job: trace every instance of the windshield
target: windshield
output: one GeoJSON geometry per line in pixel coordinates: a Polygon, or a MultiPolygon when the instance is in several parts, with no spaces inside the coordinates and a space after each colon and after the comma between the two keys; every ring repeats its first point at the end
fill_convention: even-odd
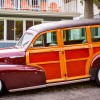
{"type": "Polygon", "coordinates": [[[28,45],[32,40],[34,36],[34,34],[30,33],[25,33],[16,45],[18,47],[19,47],[23,48],[28,46],[28,45]]]}

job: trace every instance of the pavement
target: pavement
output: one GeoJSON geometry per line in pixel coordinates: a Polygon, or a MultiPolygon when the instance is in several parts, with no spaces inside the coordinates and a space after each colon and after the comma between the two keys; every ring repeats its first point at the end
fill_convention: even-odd
{"type": "Polygon", "coordinates": [[[88,81],[90,82],[85,82],[72,84],[59,86],[50,87],[41,89],[34,90],[22,91],[23,92],[10,93],[4,96],[0,97],[0,100],[100,100],[100,89],[96,84],[94,81],[88,81]]]}

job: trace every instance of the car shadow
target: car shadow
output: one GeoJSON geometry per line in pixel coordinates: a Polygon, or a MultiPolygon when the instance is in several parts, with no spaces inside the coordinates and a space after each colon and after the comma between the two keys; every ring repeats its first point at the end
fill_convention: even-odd
{"type": "Polygon", "coordinates": [[[77,89],[81,89],[80,90],[85,88],[89,89],[87,88],[98,88],[98,87],[95,81],[90,81],[86,82],[76,83],[71,84],[56,86],[55,86],[44,88],[39,89],[29,90],[17,92],[9,93],[4,96],[0,97],[1,99],[0,100],[4,98],[7,99],[5,98],[9,98],[12,97],[10,98],[14,97],[15,98],[19,96],[35,95],[42,94],[46,94],[52,92],[57,92],[67,90],[72,90],[73,91],[77,89]]]}

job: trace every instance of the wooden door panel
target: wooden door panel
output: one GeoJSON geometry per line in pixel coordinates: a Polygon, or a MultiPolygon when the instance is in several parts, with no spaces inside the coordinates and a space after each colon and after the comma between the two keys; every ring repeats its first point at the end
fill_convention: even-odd
{"type": "Polygon", "coordinates": [[[46,76],[46,80],[54,79],[58,79],[61,78],[61,73],[60,64],[58,63],[52,63],[50,64],[39,64],[39,66],[41,66],[45,71],[46,76]]]}
{"type": "Polygon", "coordinates": [[[42,62],[46,62],[50,61],[48,62],[53,61],[59,61],[59,53],[57,52],[41,52],[37,53],[30,53],[29,55],[29,59],[30,63],[35,63],[42,62]]]}
{"type": "Polygon", "coordinates": [[[66,60],[73,59],[77,59],[89,57],[89,51],[90,50],[86,49],[82,48],[84,49],[77,49],[69,50],[65,50],[65,54],[66,60]]]}
{"type": "Polygon", "coordinates": [[[61,69],[60,64],[59,51],[57,51],[54,49],[55,50],[51,50],[47,51],[49,50],[42,51],[42,50],[41,48],[40,52],[34,52],[34,50],[33,50],[28,53],[29,55],[29,64],[31,65],[35,65],[39,66],[43,69],[44,69],[46,77],[46,80],[58,79],[61,78],[61,69]]]}
{"type": "Polygon", "coordinates": [[[93,54],[98,53],[96,52],[100,52],[100,47],[93,47],[93,54]]]}
{"type": "Polygon", "coordinates": [[[86,72],[86,64],[87,60],[78,60],[80,61],[76,60],[78,61],[71,61],[66,63],[67,67],[66,65],[68,72],[67,70],[67,75],[68,77],[72,77],[84,75],[86,74],[85,70],[86,72]]]}
{"type": "Polygon", "coordinates": [[[80,76],[86,75],[86,67],[87,61],[89,57],[89,49],[84,47],[85,48],[80,48],[80,46],[78,47],[74,47],[76,46],[72,47],[76,49],[72,49],[71,47],[71,49],[66,47],[64,48],[65,52],[66,67],[67,71],[67,78],[79,76],[82,77],[80,76]]]}

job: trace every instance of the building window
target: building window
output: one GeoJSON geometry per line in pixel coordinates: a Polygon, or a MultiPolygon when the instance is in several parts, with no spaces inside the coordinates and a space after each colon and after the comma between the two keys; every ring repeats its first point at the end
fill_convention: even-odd
{"type": "Polygon", "coordinates": [[[41,24],[41,21],[34,21],[34,25],[41,24]]]}
{"type": "Polygon", "coordinates": [[[29,27],[33,26],[33,21],[31,20],[27,20],[26,23],[26,31],[29,27]]]}
{"type": "Polygon", "coordinates": [[[46,0],[41,0],[41,2],[46,2],[46,0]]]}
{"type": "Polygon", "coordinates": [[[37,6],[39,5],[39,0],[28,0],[28,4],[30,5],[37,6]]]}
{"type": "Polygon", "coordinates": [[[30,20],[26,20],[26,30],[32,26],[35,25],[41,24],[43,22],[39,21],[35,20],[36,21],[30,20]]]}
{"type": "Polygon", "coordinates": [[[16,41],[20,39],[23,33],[23,21],[15,21],[15,31],[14,29],[15,33],[15,39],[16,41]]]}
{"type": "Polygon", "coordinates": [[[12,20],[7,20],[7,40],[14,40],[14,21],[12,20]]]}
{"type": "Polygon", "coordinates": [[[38,0],[34,0],[33,3],[34,5],[38,5],[38,0]]]}
{"type": "Polygon", "coordinates": [[[73,0],[64,0],[64,2],[65,4],[72,1],[73,0]]]}
{"type": "Polygon", "coordinates": [[[8,41],[18,41],[21,37],[23,35],[23,31],[24,32],[29,28],[34,25],[41,24],[42,22],[42,20],[32,20],[28,19],[24,20],[18,19],[12,20],[14,19],[6,19],[8,20],[4,19],[5,20],[1,19],[0,20],[0,41],[5,41],[3,40],[8,41]]]}
{"type": "Polygon", "coordinates": [[[23,32],[23,21],[17,21],[11,20],[7,20],[7,40],[20,40],[18,39],[22,36],[23,32]]]}
{"type": "Polygon", "coordinates": [[[0,20],[0,41],[4,40],[4,21],[0,20]]]}

